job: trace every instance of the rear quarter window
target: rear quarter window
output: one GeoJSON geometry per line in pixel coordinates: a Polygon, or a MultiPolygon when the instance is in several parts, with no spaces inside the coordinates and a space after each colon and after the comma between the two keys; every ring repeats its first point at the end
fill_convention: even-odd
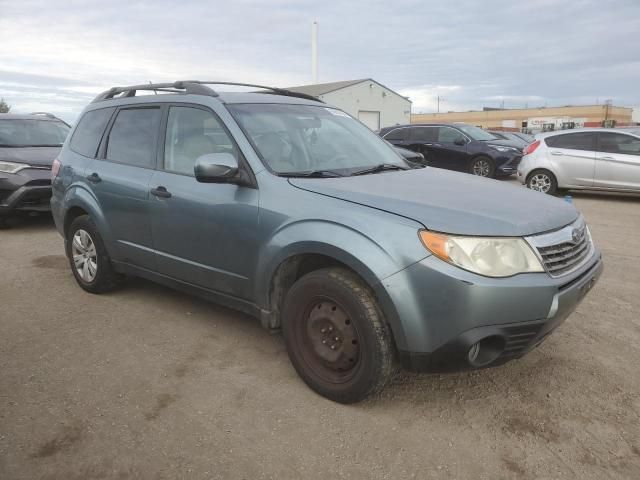
{"type": "Polygon", "coordinates": [[[73,134],[70,144],[70,148],[77,153],[87,157],[94,158],[96,157],[98,147],[106,126],[115,108],[105,108],[103,109],[93,110],[85,113],[80,120],[73,134]]]}
{"type": "Polygon", "coordinates": [[[408,133],[409,129],[407,128],[397,128],[392,130],[385,134],[383,138],[387,140],[403,141],[408,139],[408,133]]]}

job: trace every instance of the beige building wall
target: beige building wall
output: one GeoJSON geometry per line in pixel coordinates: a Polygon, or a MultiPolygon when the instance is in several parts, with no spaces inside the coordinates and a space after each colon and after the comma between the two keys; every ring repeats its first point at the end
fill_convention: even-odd
{"type": "Polygon", "coordinates": [[[524,121],[527,127],[534,130],[542,130],[542,123],[554,123],[559,126],[563,122],[575,122],[577,126],[599,126],[603,120],[616,120],[617,125],[632,123],[632,108],[603,105],[592,105],[588,106],[576,106],[518,109],[439,113],[419,114],[412,114],[410,123],[437,123],[462,122],[489,129],[522,130],[524,121]]]}

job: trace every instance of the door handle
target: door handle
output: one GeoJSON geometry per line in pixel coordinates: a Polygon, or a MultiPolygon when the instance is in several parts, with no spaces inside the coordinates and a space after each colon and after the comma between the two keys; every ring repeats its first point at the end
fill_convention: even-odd
{"type": "Polygon", "coordinates": [[[556,156],[560,156],[564,155],[564,153],[559,151],[552,151],[551,154],[556,156]]]}
{"type": "Polygon", "coordinates": [[[86,177],[88,181],[95,184],[101,182],[101,178],[96,172],[93,173],[86,177]]]}
{"type": "Polygon", "coordinates": [[[169,192],[168,192],[164,186],[159,186],[151,189],[150,192],[153,195],[157,197],[164,198],[169,198],[173,195],[169,192]]]}
{"type": "Polygon", "coordinates": [[[423,145],[427,146],[431,146],[434,144],[430,143],[426,143],[423,145]]]}
{"type": "Polygon", "coordinates": [[[599,160],[615,160],[615,158],[610,156],[605,156],[601,157],[598,157],[599,160]]]}

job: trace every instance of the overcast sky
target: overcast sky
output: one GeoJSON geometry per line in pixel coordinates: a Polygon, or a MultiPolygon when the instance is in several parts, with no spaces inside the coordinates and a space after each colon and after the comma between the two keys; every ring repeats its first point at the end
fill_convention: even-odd
{"type": "Polygon", "coordinates": [[[147,1],[125,0],[75,1],[0,0],[0,93],[16,112],[48,110],[72,121],[93,96],[110,86],[196,78],[267,84],[282,87],[311,83],[310,34],[312,19],[319,20],[319,81],[324,82],[370,77],[412,99],[414,112],[436,111],[436,95],[442,95],[441,110],[466,110],[492,106],[511,107],[597,103],[611,98],[616,105],[640,106],[640,0],[560,0],[500,1],[354,0],[348,1],[312,0],[217,0],[147,1]]]}

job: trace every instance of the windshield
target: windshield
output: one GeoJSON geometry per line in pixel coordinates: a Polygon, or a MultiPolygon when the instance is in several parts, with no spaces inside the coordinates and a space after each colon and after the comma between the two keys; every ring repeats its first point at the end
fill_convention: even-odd
{"type": "Polygon", "coordinates": [[[305,173],[317,171],[329,171],[342,175],[349,175],[357,171],[386,164],[408,169],[408,165],[392,147],[365,126],[340,110],[318,106],[281,104],[235,104],[227,107],[247,134],[258,152],[271,170],[280,174],[305,173]]]}
{"type": "Polygon", "coordinates": [[[471,139],[479,141],[496,140],[499,139],[492,134],[480,128],[475,126],[467,125],[456,124],[455,126],[469,136],[471,139]]]}
{"type": "Polygon", "coordinates": [[[56,121],[20,119],[13,119],[11,120],[0,120],[0,146],[16,147],[37,146],[59,146],[63,144],[70,129],[64,123],[56,121]]]}

